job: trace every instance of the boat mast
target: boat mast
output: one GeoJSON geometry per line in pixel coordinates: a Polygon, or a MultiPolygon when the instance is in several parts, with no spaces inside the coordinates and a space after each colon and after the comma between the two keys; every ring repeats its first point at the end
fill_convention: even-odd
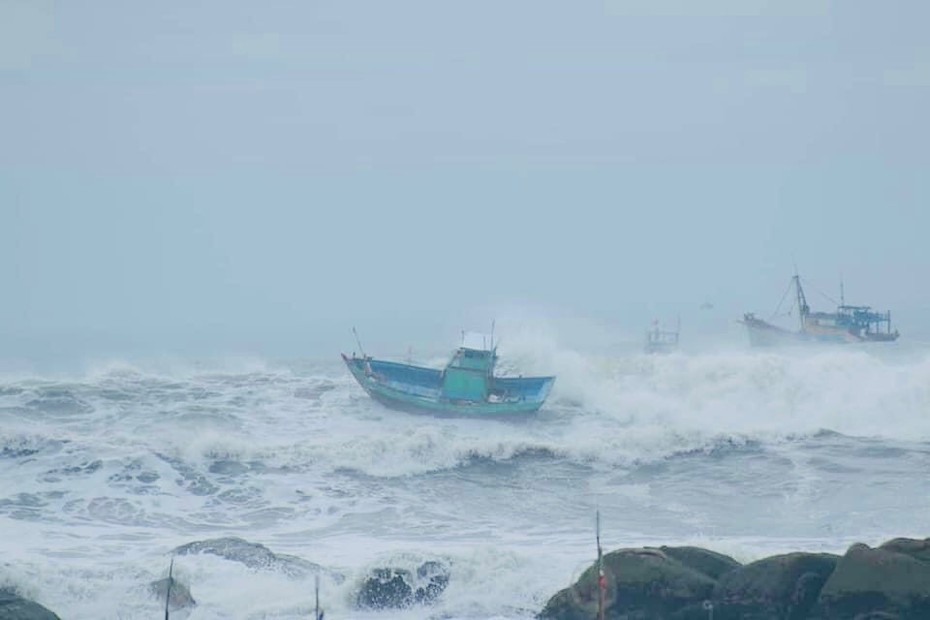
{"type": "Polygon", "coordinates": [[[809,309],[799,276],[797,273],[792,277],[796,288],[797,302],[799,310],[799,320],[801,329],[803,330],[805,326],[805,319],[809,313],[809,309]]]}

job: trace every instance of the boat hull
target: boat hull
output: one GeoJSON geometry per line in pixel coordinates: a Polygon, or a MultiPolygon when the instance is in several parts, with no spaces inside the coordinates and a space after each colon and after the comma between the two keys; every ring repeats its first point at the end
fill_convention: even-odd
{"type": "Polygon", "coordinates": [[[437,370],[398,364],[365,358],[349,357],[343,354],[343,359],[354,378],[370,397],[389,408],[412,413],[473,417],[510,417],[533,414],[543,405],[554,381],[554,377],[538,377],[522,379],[499,379],[504,384],[519,382],[530,382],[534,387],[538,385],[534,393],[498,401],[459,401],[442,398],[440,388],[442,373],[437,370]],[[402,373],[407,382],[398,382],[395,377],[402,373]]]}
{"type": "Polygon", "coordinates": [[[808,341],[802,333],[785,330],[753,316],[747,315],[742,322],[746,328],[751,347],[769,347],[786,346],[802,344],[808,341]]]}
{"type": "Polygon", "coordinates": [[[865,336],[860,336],[843,329],[815,326],[808,326],[802,331],[791,331],[783,329],[748,314],[742,322],[747,329],[751,347],[774,347],[816,344],[845,344],[871,342],[891,342],[897,338],[897,334],[869,334],[865,336]]]}

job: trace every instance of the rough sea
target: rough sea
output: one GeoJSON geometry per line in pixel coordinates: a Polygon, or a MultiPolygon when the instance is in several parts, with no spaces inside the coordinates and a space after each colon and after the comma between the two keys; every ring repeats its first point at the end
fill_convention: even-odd
{"type": "MultiPolygon", "coordinates": [[[[748,348],[706,353],[594,355],[548,347],[501,346],[502,371],[558,375],[550,400],[536,416],[513,421],[440,418],[389,411],[364,395],[335,355],[325,361],[224,360],[100,365],[67,374],[4,373],[0,381],[0,585],[8,582],[67,619],[155,618],[164,612],[145,586],[166,575],[172,548],[195,541],[232,535],[325,566],[320,592],[327,619],[530,619],[555,592],[571,583],[595,556],[595,512],[600,511],[604,550],[628,546],[696,544],[745,561],[792,550],[842,552],[854,541],[876,544],[894,536],[930,536],[930,352],[891,346],[759,352],[748,348]],[[450,568],[449,586],[435,605],[388,611],[357,611],[352,602],[360,580],[374,567],[416,567],[430,559],[450,568]]],[[[214,554],[177,556],[173,569],[199,602],[189,619],[308,618],[313,613],[314,577],[246,566],[214,554]]],[[[443,358],[414,360],[441,366],[443,358]]]]}

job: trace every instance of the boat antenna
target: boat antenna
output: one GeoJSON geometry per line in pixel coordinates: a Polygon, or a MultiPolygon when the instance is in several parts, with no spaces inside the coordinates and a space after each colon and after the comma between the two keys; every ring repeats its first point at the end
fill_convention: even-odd
{"type": "Polygon", "coordinates": [[[165,620],[169,620],[169,608],[170,596],[172,588],[173,582],[173,565],[174,557],[172,557],[170,562],[169,569],[168,581],[166,589],[165,610],[165,620]]]}
{"type": "Polygon", "coordinates": [[[494,348],[494,336],[495,324],[495,320],[492,320],[491,326],[490,339],[490,349],[493,350],[494,348]]]}
{"type": "Polygon", "coordinates": [[[846,306],[845,305],[845,301],[844,286],[843,277],[841,273],[840,280],[840,305],[846,306]]]}
{"type": "Polygon", "coordinates": [[[603,568],[602,548],[600,541],[600,514],[598,509],[596,515],[596,533],[597,555],[597,576],[598,598],[598,609],[597,620],[605,620],[605,604],[606,580],[603,568]]]}
{"type": "Polygon", "coordinates": [[[361,343],[355,327],[353,325],[352,330],[352,331],[356,340],[356,342],[363,357],[368,357],[365,353],[361,343]]]}

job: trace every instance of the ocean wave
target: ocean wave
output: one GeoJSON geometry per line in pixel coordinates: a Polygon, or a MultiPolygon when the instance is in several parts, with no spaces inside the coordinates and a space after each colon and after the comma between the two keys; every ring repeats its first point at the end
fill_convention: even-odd
{"type": "MultiPolygon", "coordinates": [[[[793,353],[739,351],[657,357],[588,355],[533,336],[526,344],[513,337],[501,351],[514,371],[555,373],[558,377],[551,399],[536,416],[514,421],[438,418],[391,411],[370,400],[339,364],[261,364],[153,369],[116,365],[69,377],[19,377],[0,380],[0,507],[5,535],[5,573],[34,589],[39,601],[78,617],[149,617],[159,610],[143,585],[165,573],[168,551],[179,544],[219,536],[243,536],[346,573],[346,583],[323,582],[323,603],[335,617],[365,617],[349,605],[360,578],[378,566],[414,567],[438,559],[450,568],[449,585],[429,614],[439,617],[531,617],[550,594],[569,582],[573,568],[592,561],[594,506],[602,510],[607,548],[694,541],[750,557],[759,549],[842,548],[841,541],[927,530],[926,469],[930,446],[930,358],[883,356],[854,349],[793,353]]],[[[178,558],[175,571],[191,582],[200,617],[307,617],[313,584],[201,554],[178,558]]],[[[423,617],[422,608],[390,615],[394,618],[423,617]]]]}
{"type": "MultiPolygon", "coordinates": [[[[504,462],[528,458],[563,459],[582,465],[624,467],[695,452],[718,453],[740,446],[773,444],[826,433],[919,442],[930,438],[930,357],[885,358],[855,349],[822,350],[804,354],[743,351],[689,355],[611,357],[586,355],[544,342],[523,346],[518,339],[501,353],[528,371],[550,371],[558,376],[550,401],[535,417],[517,422],[438,418],[393,412],[370,400],[336,362],[328,365],[295,366],[252,363],[242,369],[185,368],[170,376],[117,365],[66,382],[32,379],[0,385],[0,415],[13,419],[24,430],[47,431],[50,442],[68,433],[87,433],[105,445],[129,444],[207,470],[214,461],[253,462],[299,470],[354,470],[378,477],[408,476],[462,467],[481,460],[504,462]],[[22,408],[35,412],[28,422],[22,408]]],[[[34,448],[7,440],[0,444],[0,456],[34,448]]]]}

